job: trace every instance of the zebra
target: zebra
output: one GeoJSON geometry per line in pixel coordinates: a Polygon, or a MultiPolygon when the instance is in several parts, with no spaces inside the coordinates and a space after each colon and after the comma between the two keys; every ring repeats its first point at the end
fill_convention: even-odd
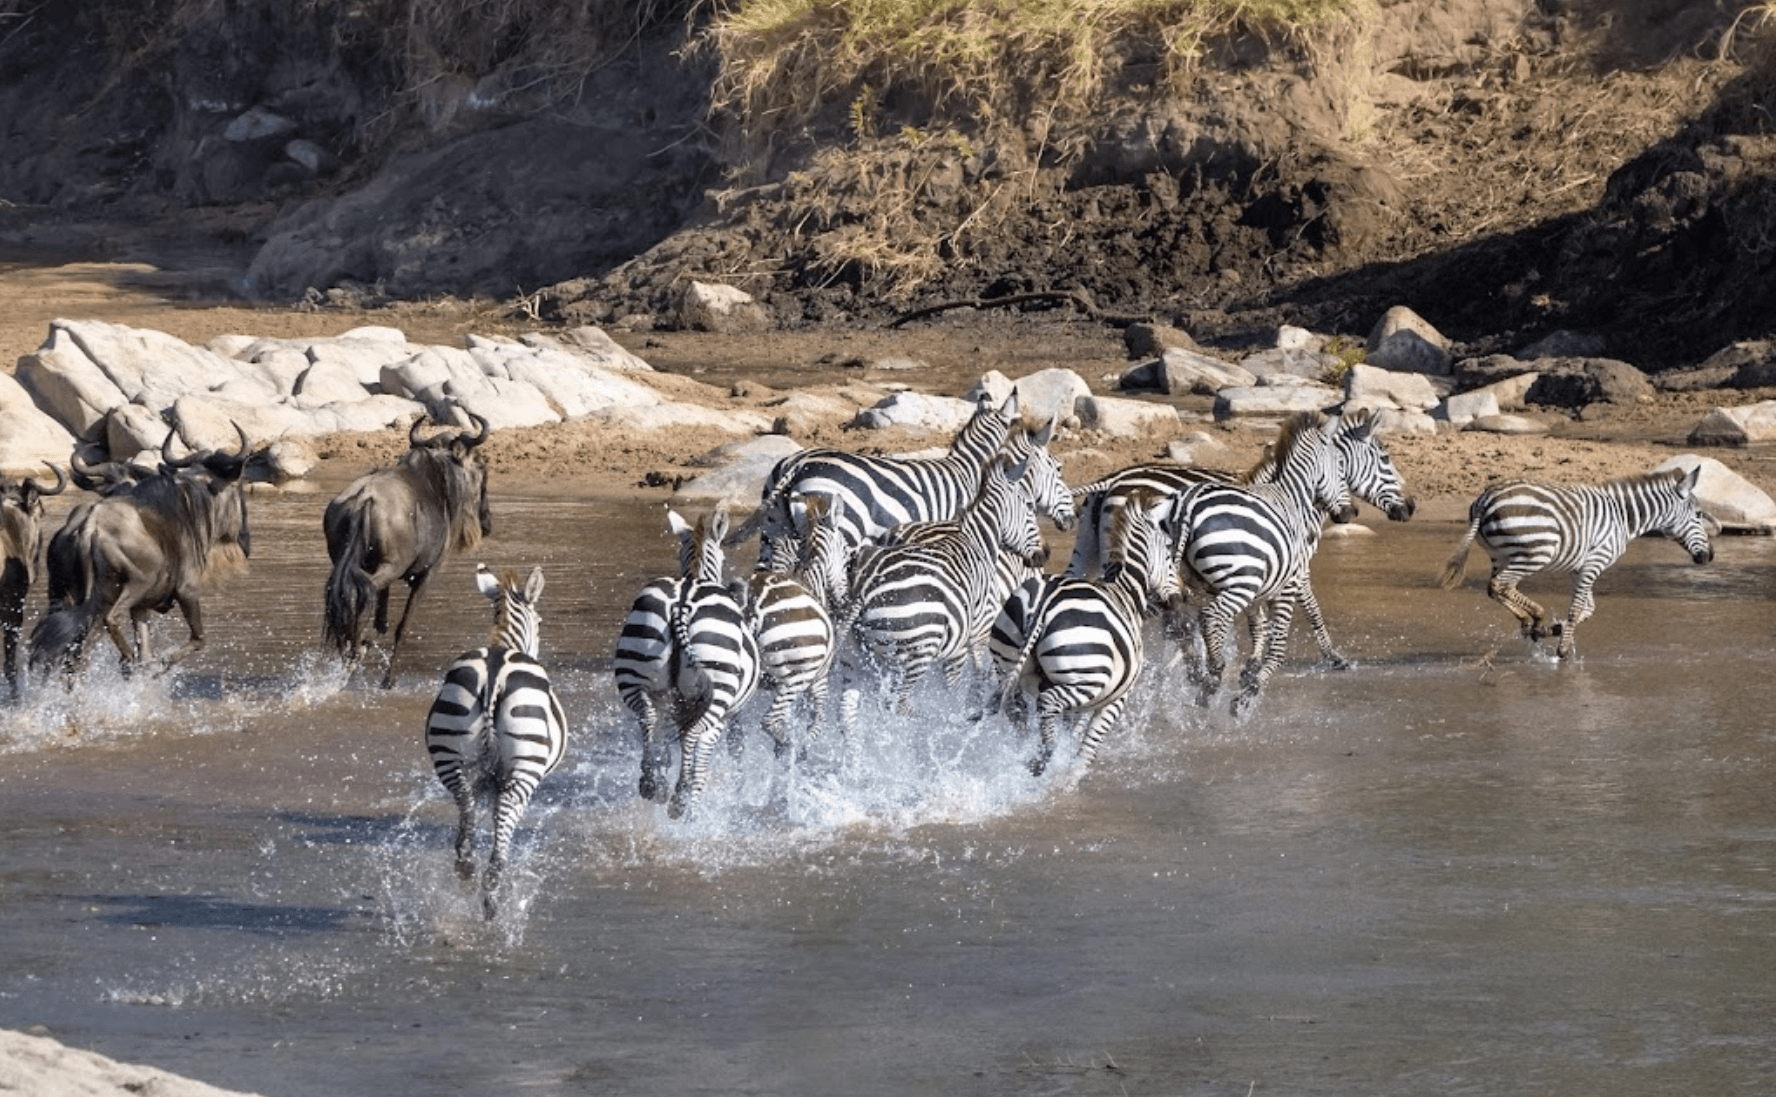
{"type": "Polygon", "coordinates": [[[481,563],[476,572],[476,587],[495,605],[495,622],[488,645],[463,653],[449,665],[426,720],[425,743],[438,779],[454,798],[460,815],[455,847],[456,873],[465,879],[473,878],[477,800],[494,797],[492,852],[481,882],[484,916],[491,921],[497,914],[496,893],[513,834],[537,786],[560,763],[566,747],[567,723],[545,667],[538,661],[539,619],[536,606],[544,587],[543,570],[535,566],[521,582],[516,572],[494,573],[481,563]]]}
{"type": "MultiPolygon", "coordinates": [[[[1404,480],[1378,436],[1379,421],[1367,412],[1336,415],[1328,441],[1349,494],[1373,505],[1394,522],[1408,521],[1416,511],[1416,499],[1406,491],[1404,480]]],[[[1303,573],[1296,597],[1324,663],[1336,670],[1348,669],[1349,661],[1334,645],[1308,574],[1303,573]]],[[[1270,632],[1266,619],[1269,606],[1257,606],[1250,616],[1255,659],[1260,657],[1270,632]]],[[[1274,482],[1276,475],[1274,452],[1269,452],[1247,476],[1250,483],[1274,482]]]]}
{"type": "Polygon", "coordinates": [[[1033,775],[1041,776],[1053,755],[1058,724],[1065,713],[1083,711],[1090,714],[1080,740],[1081,763],[1089,766],[1103,737],[1117,721],[1143,665],[1143,627],[1148,610],[1168,606],[1179,597],[1179,586],[1164,534],[1150,510],[1158,496],[1140,490],[1126,497],[1113,516],[1109,541],[1110,561],[1101,580],[1067,576],[1033,578],[1004,603],[992,630],[995,665],[1006,681],[1006,694],[1019,690],[1036,695],[1041,741],[1039,753],[1028,765],[1033,775]]]}
{"type": "Polygon", "coordinates": [[[763,728],[772,738],[779,757],[790,747],[784,729],[795,701],[805,694],[815,711],[808,736],[817,735],[828,692],[830,670],[836,650],[834,626],[828,607],[847,584],[848,548],[839,528],[843,518],[844,498],[815,496],[806,501],[810,532],[801,557],[790,566],[777,559],[755,571],[747,582],[743,607],[758,644],[763,684],[772,694],[772,703],[763,720],[763,728]]]}
{"type": "Polygon", "coordinates": [[[1493,562],[1487,593],[1519,619],[1524,637],[1536,642],[1544,638],[1545,610],[1517,589],[1522,580],[1545,569],[1575,575],[1568,616],[1547,628],[1558,640],[1556,657],[1565,661],[1575,653],[1574,631],[1594,613],[1593,585],[1604,570],[1621,557],[1631,539],[1653,532],[1680,541],[1696,564],[1706,564],[1714,558],[1710,535],[1716,524],[1698,506],[1694,494],[1700,475],[1699,465],[1686,473],[1681,469],[1659,470],[1591,485],[1562,485],[1518,479],[1492,483],[1470,504],[1468,528],[1441,575],[1441,586],[1448,590],[1461,583],[1473,543],[1478,538],[1493,562]]]}
{"type": "Polygon", "coordinates": [[[1205,483],[1164,500],[1159,516],[1171,539],[1173,559],[1181,578],[1210,596],[1201,616],[1207,671],[1197,703],[1208,705],[1220,687],[1226,664],[1226,641],[1233,621],[1251,606],[1269,604],[1266,638],[1241,676],[1241,691],[1233,703],[1234,716],[1245,716],[1282,659],[1295,604],[1306,589],[1309,562],[1318,545],[1322,511],[1341,523],[1355,516],[1350,494],[1330,444],[1326,416],[1316,412],[1301,412],[1286,421],[1275,446],[1276,481],[1245,486],[1205,483]]]}
{"type": "MultiPolygon", "coordinates": [[[[1064,499],[1070,514],[1072,493],[1061,478],[1057,464],[1049,456],[1046,448],[1052,434],[1046,430],[1033,437],[1016,431],[1007,441],[1004,452],[1009,462],[1025,465],[1026,471],[1021,483],[1033,506],[1051,516],[1055,513],[1053,500],[1064,499]]],[[[1042,573],[1039,568],[1031,566],[1018,552],[1000,549],[996,555],[994,580],[987,596],[987,606],[998,607],[1026,581],[1042,573]]],[[[938,541],[955,536],[960,527],[957,519],[945,519],[906,523],[882,534],[875,544],[886,546],[938,541]]],[[[984,613],[977,617],[978,630],[970,649],[977,665],[985,669],[992,617],[984,613]]]]}
{"type": "MultiPolygon", "coordinates": [[[[1003,447],[1019,423],[1018,396],[1015,391],[998,407],[984,394],[943,457],[931,459],[868,455],[833,449],[807,449],[780,460],[765,481],[758,510],[729,539],[737,543],[756,530],[761,538],[760,560],[778,551],[772,542],[798,539],[806,528],[803,510],[807,498],[821,495],[845,497],[845,537],[854,549],[907,522],[956,517],[973,496],[984,468],[1003,447]]],[[[1039,503],[1060,530],[1073,528],[1072,499],[1059,480],[1058,468],[1052,468],[1059,489],[1039,497],[1039,503]]],[[[1036,466],[1054,464],[1045,447],[1056,426],[1051,419],[1038,436],[1036,466]]]]}
{"type": "MultiPolygon", "coordinates": [[[[1126,467],[1092,483],[1071,490],[1078,514],[1078,530],[1065,574],[1076,577],[1090,577],[1100,573],[1109,562],[1110,534],[1116,515],[1126,504],[1130,496],[1138,492],[1162,499],[1203,483],[1247,483],[1257,470],[1245,476],[1223,470],[1188,466],[1170,462],[1149,462],[1126,467]]],[[[1272,468],[1268,457],[1257,469],[1272,468]]]]}
{"type": "Polygon", "coordinates": [[[656,579],[642,586],[624,622],[613,659],[613,673],[620,696],[640,722],[643,748],[639,793],[644,799],[662,799],[666,749],[659,739],[657,699],[673,699],[681,753],[680,775],[668,806],[669,818],[682,818],[706,785],[708,759],[726,721],[757,689],[761,675],[759,646],[743,611],[724,579],[725,557],[721,543],[729,528],[726,508],[718,508],[693,526],[669,508],[668,524],[680,542],[680,576],[656,579]]]}
{"type": "MultiPolygon", "coordinates": [[[[1041,568],[1048,555],[1027,493],[1019,486],[1027,467],[1000,455],[988,466],[954,533],[897,546],[875,546],[856,560],[851,597],[842,629],[891,676],[897,675],[896,712],[911,713],[911,695],[932,665],[943,662],[947,681],[957,687],[977,637],[985,632],[977,618],[985,614],[989,623],[997,608],[987,600],[994,578],[995,560],[1001,548],[1014,552],[1030,565],[1041,568]]],[[[854,725],[857,699],[855,691],[846,692],[842,709],[847,732],[854,725]]]]}

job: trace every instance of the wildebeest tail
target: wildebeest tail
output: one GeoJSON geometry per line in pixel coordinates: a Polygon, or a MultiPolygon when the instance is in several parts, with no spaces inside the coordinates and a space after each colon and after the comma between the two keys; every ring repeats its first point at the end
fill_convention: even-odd
{"type": "Polygon", "coordinates": [[[82,603],[58,609],[42,618],[32,632],[29,645],[30,665],[34,672],[45,673],[60,668],[85,639],[90,627],[90,619],[87,604],[82,603]]]}
{"type": "Polygon", "coordinates": [[[333,565],[326,587],[324,635],[327,641],[339,651],[346,652],[357,642],[360,622],[376,596],[374,585],[363,564],[366,548],[362,513],[354,511],[346,515],[347,533],[343,547],[333,565]]]}

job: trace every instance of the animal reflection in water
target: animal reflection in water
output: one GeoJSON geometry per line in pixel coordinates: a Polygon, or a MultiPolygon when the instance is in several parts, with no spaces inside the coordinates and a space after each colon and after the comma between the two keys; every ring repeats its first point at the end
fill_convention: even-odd
{"type": "Polygon", "coordinates": [[[361,476],[329,503],[323,517],[323,529],[332,566],[325,592],[325,637],[351,668],[360,663],[369,646],[366,634],[373,623],[378,638],[387,634],[390,587],[399,580],[408,586],[407,598],[394,633],[381,686],[388,688],[394,684],[399,651],[411,614],[429,578],[450,550],[470,551],[492,530],[486,492],[486,462],[477,449],[488,438],[489,422],[469,412],[475,430],[448,429],[422,439],[418,419],[409,428],[410,449],[397,465],[361,476]]]}
{"type": "Polygon", "coordinates": [[[567,724],[547,671],[538,658],[540,621],[536,607],[545,583],[540,566],[521,580],[515,572],[496,575],[481,564],[476,575],[477,587],[495,606],[495,621],[489,645],[463,653],[447,667],[442,684],[428,714],[424,739],[438,778],[455,799],[460,816],[455,848],[457,874],[466,879],[473,878],[477,805],[482,798],[493,800],[493,845],[481,883],[485,917],[492,919],[497,915],[497,891],[514,832],[540,782],[559,764],[565,749],[567,724]]]}
{"type": "Polygon", "coordinates": [[[189,629],[189,641],[162,660],[163,671],[202,649],[206,641],[199,592],[208,584],[245,571],[250,544],[246,499],[239,482],[249,456],[246,433],[236,424],[240,444],[234,452],[211,450],[177,460],[170,455],[171,433],[163,444],[160,470],[114,483],[98,501],[76,508],[49,544],[46,570],[50,611],[32,632],[32,667],[76,669],[95,623],[104,626],[128,669],[149,661],[148,615],[179,607],[189,629]]]}

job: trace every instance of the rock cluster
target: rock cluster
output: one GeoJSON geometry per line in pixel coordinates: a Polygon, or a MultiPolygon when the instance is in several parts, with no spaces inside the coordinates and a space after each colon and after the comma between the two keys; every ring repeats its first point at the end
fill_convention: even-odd
{"type": "Polygon", "coordinates": [[[705,424],[738,433],[768,432],[772,424],[762,415],[673,402],[637,378],[652,369],[596,328],[511,339],[470,335],[463,348],[410,343],[400,330],[362,326],[335,337],[293,340],[231,335],[195,347],[164,333],[92,320],[57,320],[39,349],[20,358],[15,376],[0,376],[0,468],[23,469],[67,461],[76,437],[95,445],[115,460],[155,459],[171,428],[175,452],[234,445],[236,423],[256,442],[287,442],[347,431],[372,431],[409,422],[419,414],[466,423],[465,412],[481,416],[496,430],[581,419],[619,418],[630,427],[705,424]]]}

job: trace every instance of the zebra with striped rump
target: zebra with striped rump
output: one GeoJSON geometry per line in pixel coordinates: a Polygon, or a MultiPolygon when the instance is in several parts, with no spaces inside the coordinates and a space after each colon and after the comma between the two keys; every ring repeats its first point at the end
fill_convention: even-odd
{"type": "Polygon", "coordinates": [[[475,830],[478,799],[493,798],[493,848],[481,882],[485,918],[493,919],[497,914],[496,893],[513,835],[539,783],[558,765],[565,751],[567,723],[545,667],[538,661],[539,621],[536,605],[545,584],[541,567],[533,568],[525,580],[510,572],[496,575],[481,564],[476,571],[477,589],[495,604],[495,622],[489,645],[464,653],[450,664],[426,720],[425,743],[438,779],[455,799],[460,817],[455,843],[456,871],[466,880],[474,875],[475,830]]]}
{"type": "MultiPolygon", "coordinates": [[[[1054,500],[1063,500],[1070,514],[1072,494],[1060,476],[1058,465],[1046,449],[1053,431],[1046,429],[1034,436],[1016,430],[1007,441],[1004,452],[1009,463],[1023,465],[1026,471],[1020,483],[1036,510],[1052,515],[1056,513],[1054,500]]],[[[1042,574],[1039,567],[1032,567],[1021,553],[1000,548],[995,559],[995,576],[986,599],[989,607],[998,607],[1027,580],[1042,574]]],[[[875,544],[889,546],[936,541],[955,536],[959,529],[959,521],[951,519],[906,523],[882,534],[875,544]]],[[[971,653],[979,667],[985,668],[993,617],[984,613],[977,616],[978,631],[971,644],[971,653]]]]}
{"type": "Polygon", "coordinates": [[[1681,469],[1648,472],[1595,485],[1560,485],[1528,480],[1509,480],[1489,485],[1470,506],[1468,528],[1440,577],[1442,588],[1449,589],[1461,583],[1473,543],[1478,539],[1493,561],[1487,593],[1519,619],[1524,637],[1537,642],[1544,637],[1545,610],[1517,589],[1521,580],[1544,570],[1574,574],[1574,586],[1568,616],[1547,628],[1558,640],[1556,657],[1565,660],[1575,653],[1574,631],[1594,613],[1593,584],[1621,556],[1632,538],[1654,533],[1679,541],[1698,565],[1712,561],[1711,518],[1698,509],[1694,493],[1700,474],[1699,465],[1686,473],[1681,469]]]}
{"type": "Polygon", "coordinates": [[[1269,617],[1265,643],[1246,668],[1232,708],[1236,716],[1246,715],[1281,661],[1295,604],[1307,589],[1309,563],[1318,546],[1322,511],[1341,523],[1355,516],[1348,487],[1330,443],[1326,416],[1305,411],[1288,419],[1276,443],[1276,481],[1243,487],[1223,484],[1198,485],[1164,501],[1159,516],[1172,541],[1174,563],[1183,582],[1210,596],[1201,616],[1208,671],[1197,702],[1207,706],[1219,689],[1226,665],[1226,643],[1233,621],[1250,607],[1267,604],[1269,617]]]}
{"type": "MultiPolygon", "coordinates": [[[[805,500],[815,496],[844,497],[845,537],[854,549],[876,539],[889,530],[907,522],[955,518],[973,496],[984,469],[1014,433],[1019,423],[1018,398],[1015,392],[997,407],[985,394],[943,457],[931,459],[868,455],[833,449],[808,449],[786,457],[775,466],[765,482],[758,511],[735,532],[733,540],[742,540],[756,528],[761,538],[761,561],[774,551],[773,542],[799,539],[806,527],[805,500]]],[[[1062,484],[1060,490],[1039,501],[1059,529],[1071,529],[1073,518],[1071,499],[1062,484]]],[[[1044,445],[1055,427],[1051,421],[1040,434],[1044,445]]],[[[1045,448],[1035,462],[1053,464],[1045,448]]],[[[1054,468],[1054,482],[1059,483],[1058,468],[1054,468]]]]}
{"type": "Polygon", "coordinates": [[[724,579],[725,558],[721,542],[729,527],[726,511],[720,507],[693,526],[668,509],[669,525],[680,541],[680,577],[656,579],[643,586],[625,620],[613,659],[613,673],[620,695],[640,722],[643,748],[639,793],[644,799],[664,798],[663,773],[669,761],[670,744],[660,741],[658,702],[673,702],[681,754],[680,775],[668,807],[669,818],[682,818],[706,785],[708,758],[727,720],[756,690],[761,675],[758,644],[744,613],[724,579]]]}
{"type": "MultiPolygon", "coordinates": [[[[890,678],[898,677],[895,711],[910,714],[910,696],[933,664],[942,663],[951,686],[958,686],[976,638],[984,632],[977,618],[985,614],[988,628],[997,608],[988,601],[1000,549],[1010,550],[1031,566],[1040,567],[1048,557],[1028,494],[1020,487],[1026,468],[1001,455],[988,466],[954,533],[897,546],[873,546],[857,559],[844,629],[890,678]]],[[[843,712],[848,733],[855,722],[856,692],[845,695],[843,712]]]]}
{"type": "Polygon", "coordinates": [[[836,650],[834,624],[827,608],[847,585],[848,548],[839,527],[843,517],[844,499],[815,496],[806,502],[810,530],[800,559],[789,565],[777,560],[755,571],[747,582],[744,610],[759,647],[763,686],[772,693],[772,703],[763,720],[763,728],[773,740],[779,757],[791,746],[783,728],[797,699],[806,695],[814,711],[808,737],[817,736],[828,692],[830,670],[836,650]]]}
{"type": "Polygon", "coordinates": [[[1109,542],[1110,561],[1101,580],[1073,577],[1043,577],[1030,579],[1005,603],[993,627],[993,654],[1008,693],[1019,690],[1036,696],[1041,746],[1028,768],[1039,777],[1052,757],[1059,722],[1067,712],[1089,713],[1080,744],[1081,763],[1088,766],[1104,736],[1120,716],[1143,665],[1143,626],[1148,612],[1171,604],[1179,595],[1177,573],[1170,560],[1166,538],[1150,510],[1155,497],[1137,491],[1114,514],[1109,542]]]}

